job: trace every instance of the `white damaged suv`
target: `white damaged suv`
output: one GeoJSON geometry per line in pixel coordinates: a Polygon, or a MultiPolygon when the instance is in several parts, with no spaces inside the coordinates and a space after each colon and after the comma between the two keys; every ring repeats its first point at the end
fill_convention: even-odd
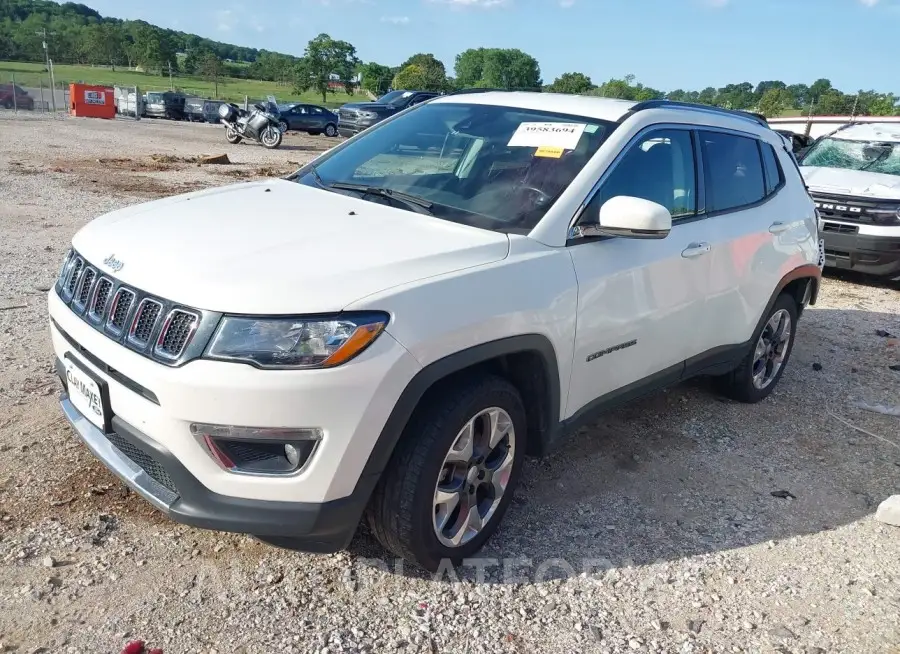
{"type": "Polygon", "coordinates": [[[473,555],[497,527],[513,495],[526,455],[542,455],[598,412],[695,375],[717,376],[724,392],[741,401],[758,402],[773,390],[788,363],[800,313],[817,297],[822,265],[815,207],[781,138],[751,115],[661,101],[640,103],[566,95],[488,92],[443,96],[395,115],[324,154],[286,179],[232,185],[125,208],[100,217],[78,231],[49,300],[50,328],[64,393],[61,407],[85,444],[127,484],[175,520],[199,527],[252,534],[267,542],[321,553],[346,547],[364,515],[386,549],[431,569],[473,555]]]}

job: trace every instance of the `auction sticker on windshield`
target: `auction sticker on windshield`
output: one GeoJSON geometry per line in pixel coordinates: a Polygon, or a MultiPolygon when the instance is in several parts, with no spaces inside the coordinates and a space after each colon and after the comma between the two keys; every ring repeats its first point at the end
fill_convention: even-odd
{"type": "Polygon", "coordinates": [[[99,384],[71,359],[66,358],[65,363],[67,389],[71,403],[82,415],[101,429],[105,428],[105,417],[99,384]]]}
{"type": "Polygon", "coordinates": [[[583,123],[526,122],[520,124],[508,143],[509,147],[552,147],[568,149],[575,149],[587,125],[583,123]]]}

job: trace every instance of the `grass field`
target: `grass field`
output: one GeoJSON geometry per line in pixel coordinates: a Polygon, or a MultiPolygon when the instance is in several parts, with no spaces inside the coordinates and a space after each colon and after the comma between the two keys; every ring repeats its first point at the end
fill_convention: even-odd
{"type": "MultiPolygon", "coordinates": [[[[54,74],[58,89],[61,83],[76,82],[101,85],[138,86],[142,91],[170,90],[169,77],[127,70],[75,65],[54,65],[54,74]]],[[[245,95],[258,100],[273,94],[280,101],[294,101],[321,104],[321,95],[313,92],[306,92],[299,95],[295,94],[290,86],[285,86],[272,82],[231,78],[221,78],[218,85],[218,98],[238,102],[243,100],[245,95]]],[[[42,64],[17,62],[0,62],[0,83],[7,83],[15,79],[16,84],[25,87],[49,86],[49,75],[42,64]]],[[[171,81],[176,90],[211,98],[215,95],[215,83],[202,78],[174,75],[171,81]]],[[[327,106],[336,107],[347,102],[365,100],[367,96],[338,93],[328,93],[327,106]]]]}

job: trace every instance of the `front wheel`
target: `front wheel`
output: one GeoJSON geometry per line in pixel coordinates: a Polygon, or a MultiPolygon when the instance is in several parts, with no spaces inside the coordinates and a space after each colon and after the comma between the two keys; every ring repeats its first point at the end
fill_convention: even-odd
{"type": "Polygon", "coordinates": [[[279,122],[278,126],[279,130],[283,133],[285,133],[289,130],[289,126],[287,122],[283,120],[279,122]]]}
{"type": "Polygon", "coordinates": [[[396,555],[415,562],[427,570],[436,571],[446,559],[455,565],[476,553],[495,531],[512,498],[524,461],[527,432],[525,410],[518,390],[505,379],[497,376],[485,376],[441,390],[417,409],[374,493],[367,512],[367,519],[377,539],[396,555]]]}
{"type": "Polygon", "coordinates": [[[332,124],[328,124],[325,129],[325,135],[329,137],[333,137],[337,136],[337,129],[336,125],[332,124]]]}
{"type": "Polygon", "coordinates": [[[747,354],[737,369],[719,379],[719,386],[724,395],[741,402],[755,403],[765,399],[774,389],[782,375],[792,352],[798,318],[798,310],[796,300],[788,294],[784,293],[779,296],[765,319],[762,329],[756,336],[747,354]]]}
{"type": "Polygon", "coordinates": [[[233,127],[227,127],[226,130],[226,139],[229,143],[233,144],[237,144],[241,142],[242,138],[233,127]]]}
{"type": "Polygon", "coordinates": [[[280,146],[283,138],[283,134],[281,130],[274,126],[271,125],[262,132],[261,138],[263,146],[268,149],[274,149],[280,146]]]}

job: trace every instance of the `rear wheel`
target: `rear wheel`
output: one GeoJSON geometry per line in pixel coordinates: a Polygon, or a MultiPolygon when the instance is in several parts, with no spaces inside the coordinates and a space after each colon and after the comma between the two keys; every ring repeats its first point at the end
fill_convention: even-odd
{"type": "Polygon", "coordinates": [[[737,369],[719,379],[720,388],[724,394],[736,400],[747,403],[756,403],[766,398],[774,389],[781,377],[788,362],[793,347],[798,316],[797,304],[794,298],[787,294],[782,294],[778,298],[766,318],[762,329],[754,340],[750,350],[737,369]]]}
{"type": "Polygon", "coordinates": [[[237,144],[241,142],[242,138],[237,132],[234,128],[228,127],[226,130],[226,139],[229,143],[233,144],[237,144]]]}
{"type": "Polygon", "coordinates": [[[367,513],[368,520],[376,537],[390,551],[434,572],[444,559],[456,564],[477,552],[495,531],[510,502],[521,471],[525,453],[526,423],[522,401],[517,389],[502,377],[487,376],[445,389],[429,404],[417,410],[374,494],[367,513]]]}

